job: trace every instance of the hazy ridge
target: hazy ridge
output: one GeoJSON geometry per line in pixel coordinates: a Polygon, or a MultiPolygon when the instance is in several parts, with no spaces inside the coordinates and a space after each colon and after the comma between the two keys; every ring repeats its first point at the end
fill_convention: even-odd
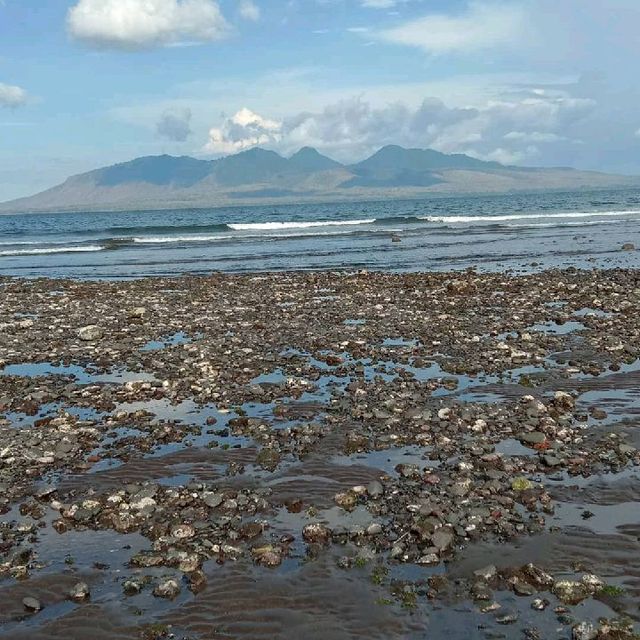
{"type": "Polygon", "coordinates": [[[433,150],[409,149],[390,144],[359,163],[344,165],[307,146],[288,158],[271,151],[257,148],[215,160],[203,160],[186,156],[176,157],[167,155],[143,157],[70,177],[62,184],[32,196],[0,204],[0,212],[10,213],[50,211],[194,208],[232,205],[307,202],[357,201],[384,198],[398,199],[440,194],[502,193],[543,190],[628,187],[640,185],[640,178],[574,170],[569,168],[531,168],[510,166],[479,160],[463,154],[444,154],[433,150]]]}

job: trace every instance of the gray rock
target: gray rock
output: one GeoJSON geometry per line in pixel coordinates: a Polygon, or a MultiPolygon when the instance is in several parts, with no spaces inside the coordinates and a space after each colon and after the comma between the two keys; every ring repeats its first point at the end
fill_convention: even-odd
{"type": "Polygon", "coordinates": [[[586,599],[590,594],[589,588],[581,582],[566,580],[562,580],[554,583],[552,588],[552,592],[562,603],[570,605],[575,605],[586,599]]]}
{"type": "Polygon", "coordinates": [[[520,441],[526,444],[536,445],[545,442],[546,438],[545,434],[541,432],[537,431],[532,431],[534,432],[523,433],[519,435],[520,441]]]}
{"type": "Polygon", "coordinates": [[[572,629],[572,640],[595,640],[598,635],[598,629],[592,624],[585,621],[575,625],[572,629]]]}
{"type": "Polygon", "coordinates": [[[513,585],[513,589],[516,594],[520,596],[530,596],[536,594],[536,589],[531,585],[521,580],[516,580],[513,585]]]}
{"type": "Polygon", "coordinates": [[[320,523],[312,523],[304,526],[302,533],[304,540],[309,543],[315,543],[326,544],[330,541],[331,535],[331,529],[320,523]]]}
{"type": "Polygon", "coordinates": [[[384,493],[384,488],[382,484],[378,481],[374,480],[367,485],[367,492],[370,497],[375,499],[381,497],[384,493]]]}
{"type": "Polygon", "coordinates": [[[509,614],[505,614],[501,616],[496,617],[496,623],[503,625],[508,625],[516,623],[518,620],[518,615],[515,613],[511,613],[509,614]]]}
{"type": "Polygon", "coordinates": [[[22,601],[24,608],[28,611],[33,612],[37,612],[41,610],[42,606],[39,600],[35,598],[31,597],[25,597],[22,601]]]}
{"type": "Polygon", "coordinates": [[[473,572],[475,577],[485,581],[489,581],[497,576],[497,569],[495,565],[489,565],[473,572]]]}
{"type": "Polygon", "coordinates": [[[215,493],[211,492],[207,492],[203,494],[203,501],[207,506],[211,508],[215,508],[221,505],[224,501],[224,497],[220,494],[215,493]]]}
{"type": "Polygon", "coordinates": [[[453,544],[454,538],[454,534],[452,530],[448,527],[442,527],[436,530],[431,537],[431,541],[434,547],[438,548],[440,550],[444,550],[448,548],[453,544]]]}
{"type": "Polygon", "coordinates": [[[78,336],[81,340],[86,341],[93,341],[98,340],[103,337],[104,334],[103,329],[96,325],[90,325],[83,327],[78,330],[78,336]]]}
{"type": "Polygon", "coordinates": [[[559,458],[555,456],[551,455],[542,455],[542,460],[546,466],[550,467],[554,467],[562,465],[563,461],[559,458]]]}
{"type": "Polygon", "coordinates": [[[90,595],[90,591],[89,587],[86,583],[82,582],[78,582],[69,592],[69,598],[75,601],[82,601],[88,599],[90,595]]]}
{"type": "Polygon", "coordinates": [[[161,582],[155,587],[153,592],[154,596],[168,599],[172,599],[176,597],[180,592],[180,586],[175,579],[166,579],[161,582]]]}
{"type": "Polygon", "coordinates": [[[143,581],[133,578],[126,580],[123,584],[123,590],[126,595],[138,595],[143,589],[144,585],[143,581]]]}

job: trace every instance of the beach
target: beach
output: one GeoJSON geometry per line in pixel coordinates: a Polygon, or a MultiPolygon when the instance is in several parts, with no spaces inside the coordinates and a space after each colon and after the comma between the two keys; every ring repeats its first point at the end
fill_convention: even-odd
{"type": "MultiPolygon", "coordinates": [[[[640,275],[636,268],[584,269],[567,266],[519,273],[475,270],[400,273],[354,269],[134,278],[128,280],[0,277],[0,637],[31,640],[65,638],[404,638],[632,638],[640,592],[638,501],[640,349],[640,275]]],[[[621,251],[617,239],[610,249],[633,263],[637,251],[621,251]]]]}

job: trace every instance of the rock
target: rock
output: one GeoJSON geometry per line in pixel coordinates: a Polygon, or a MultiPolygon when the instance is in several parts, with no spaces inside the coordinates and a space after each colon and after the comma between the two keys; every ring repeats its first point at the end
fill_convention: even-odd
{"type": "Polygon", "coordinates": [[[554,581],[553,577],[548,573],[543,570],[532,563],[529,563],[521,568],[521,572],[526,579],[526,581],[533,585],[539,590],[543,590],[547,589],[553,585],[554,581]]]}
{"type": "Polygon", "coordinates": [[[156,506],[156,502],[153,498],[149,497],[141,497],[141,498],[134,500],[130,502],[130,508],[134,510],[141,511],[151,512],[156,506]]]}
{"type": "Polygon", "coordinates": [[[601,590],[605,586],[605,582],[597,576],[593,574],[584,574],[581,578],[581,582],[588,588],[591,593],[595,593],[601,590]]]}
{"type": "Polygon", "coordinates": [[[592,624],[585,621],[575,625],[572,629],[572,640],[595,640],[598,636],[598,629],[592,624]]]}
{"type": "Polygon", "coordinates": [[[94,341],[98,340],[103,337],[104,334],[103,329],[96,325],[90,325],[83,327],[78,330],[78,336],[81,340],[86,341],[94,341]]]}
{"type": "Polygon", "coordinates": [[[564,604],[575,605],[586,599],[590,594],[589,588],[581,582],[566,580],[562,580],[554,583],[552,589],[552,593],[564,604]]]}
{"type": "Polygon", "coordinates": [[[144,586],[144,582],[135,578],[131,578],[124,581],[123,586],[123,590],[126,595],[130,596],[139,594],[143,590],[144,586]]]}
{"type": "Polygon", "coordinates": [[[180,540],[194,537],[195,533],[194,527],[188,524],[180,524],[172,527],[171,532],[171,536],[180,540]]]}
{"type": "Polygon", "coordinates": [[[531,608],[537,611],[542,611],[547,608],[548,604],[549,606],[549,600],[537,598],[533,600],[531,604],[531,608]]]}
{"type": "Polygon", "coordinates": [[[203,495],[203,501],[207,506],[211,508],[215,508],[221,505],[224,500],[224,495],[212,492],[205,492],[203,495]]]}
{"type": "Polygon", "coordinates": [[[554,395],[554,403],[556,406],[568,411],[568,410],[572,410],[575,406],[575,399],[569,394],[565,392],[561,391],[556,391],[554,395]]]}
{"type": "Polygon", "coordinates": [[[497,575],[497,569],[495,565],[489,565],[473,572],[475,577],[488,582],[495,578],[497,575]]]}
{"type": "Polygon", "coordinates": [[[538,418],[548,413],[547,407],[541,402],[533,397],[534,396],[525,396],[520,400],[525,407],[526,415],[532,418],[538,418]]]}
{"type": "Polygon", "coordinates": [[[147,309],[144,307],[136,307],[129,310],[129,317],[132,318],[137,318],[135,319],[143,318],[147,313],[147,309]]]}
{"type": "Polygon", "coordinates": [[[281,456],[279,452],[270,448],[262,448],[258,454],[256,460],[257,464],[264,469],[273,472],[277,467],[281,460],[281,456]]]}
{"type": "Polygon", "coordinates": [[[436,553],[432,553],[421,556],[417,561],[417,564],[422,565],[434,565],[440,563],[440,558],[436,553]]]}
{"type": "Polygon", "coordinates": [[[533,484],[526,478],[522,477],[517,477],[512,481],[511,486],[513,490],[519,492],[528,490],[533,488],[533,484]]]}
{"type": "Polygon", "coordinates": [[[472,482],[470,479],[466,479],[454,483],[451,488],[451,491],[453,495],[458,497],[462,497],[468,494],[471,488],[472,482]]]}
{"type": "Polygon", "coordinates": [[[161,582],[154,588],[153,593],[154,596],[162,598],[171,599],[175,598],[181,591],[180,585],[178,583],[175,579],[166,579],[161,582]]]}
{"type": "Polygon", "coordinates": [[[250,551],[255,561],[262,566],[271,567],[279,566],[282,562],[282,553],[280,549],[271,545],[267,545],[255,548],[250,551]]]}
{"type": "Polygon", "coordinates": [[[313,543],[326,544],[330,541],[332,532],[328,527],[320,523],[312,523],[305,526],[302,531],[303,539],[308,543],[313,543]]]}
{"type": "Polygon", "coordinates": [[[441,527],[434,532],[431,537],[431,542],[433,546],[442,551],[450,547],[453,543],[455,537],[453,531],[448,527],[441,527]]]}
{"type": "Polygon", "coordinates": [[[357,503],[357,496],[353,492],[349,491],[335,494],[334,498],[334,502],[343,509],[347,511],[352,511],[356,507],[357,503]]]}
{"type": "Polygon", "coordinates": [[[471,588],[471,593],[474,600],[485,601],[491,600],[493,594],[490,588],[486,584],[482,582],[478,582],[473,584],[471,588]]]}
{"type": "Polygon", "coordinates": [[[553,467],[560,466],[564,463],[560,458],[552,455],[542,455],[542,460],[545,465],[549,467],[553,467]]]}
{"type": "Polygon", "coordinates": [[[192,592],[197,593],[203,589],[206,585],[206,577],[203,571],[199,570],[195,570],[197,571],[190,572],[188,576],[189,582],[189,588],[192,592]]]}
{"type": "Polygon", "coordinates": [[[546,437],[544,433],[537,431],[532,431],[534,432],[523,433],[519,435],[519,438],[522,443],[527,444],[534,445],[541,444],[546,441],[546,437]]]}
{"type": "Polygon", "coordinates": [[[41,610],[42,606],[39,600],[35,598],[31,597],[26,597],[22,599],[22,603],[25,609],[30,612],[37,612],[41,610]]]}
{"type": "Polygon", "coordinates": [[[535,594],[536,590],[533,586],[528,583],[521,580],[516,580],[512,586],[515,593],[520,596],[530,596],[535,594]]]}
{"type": "Polygon", "coordinates": [[[625,251],[631,251],[635,250],[635,245],[632,243],[624,243],[622,246],[622,250],[625,251]]]}
{"type": "Polygon", "coordinates": [[[379,481],[375,480],[370,482],[367,486],[367,492],[369,496],[374,499],[381,497],[384,493],[384,487],[379,481]]]}
{"type": "Polygon", "coordinates": [[[88,599],[90,595],[90,591],[89,586],[83,582],[79,582],[73,586],[69,593],[69,599],[79,602],[88,599]]]}

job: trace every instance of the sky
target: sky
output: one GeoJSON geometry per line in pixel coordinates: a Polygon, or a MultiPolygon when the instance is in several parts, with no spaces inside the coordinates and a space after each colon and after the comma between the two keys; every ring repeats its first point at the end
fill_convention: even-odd
{"type": "Polygon", "coordinates": [[[260,146],[288,155],[307,144],[342,162],[360,160],[386,144],[428,148],[511,164],[534,166],[563,166],[640,175],[640,0],[271,0],[0,0],[0,201],[28,195],[61,182],[70,175],[144,155],[169,154],[213,158],[260,146]]]}

